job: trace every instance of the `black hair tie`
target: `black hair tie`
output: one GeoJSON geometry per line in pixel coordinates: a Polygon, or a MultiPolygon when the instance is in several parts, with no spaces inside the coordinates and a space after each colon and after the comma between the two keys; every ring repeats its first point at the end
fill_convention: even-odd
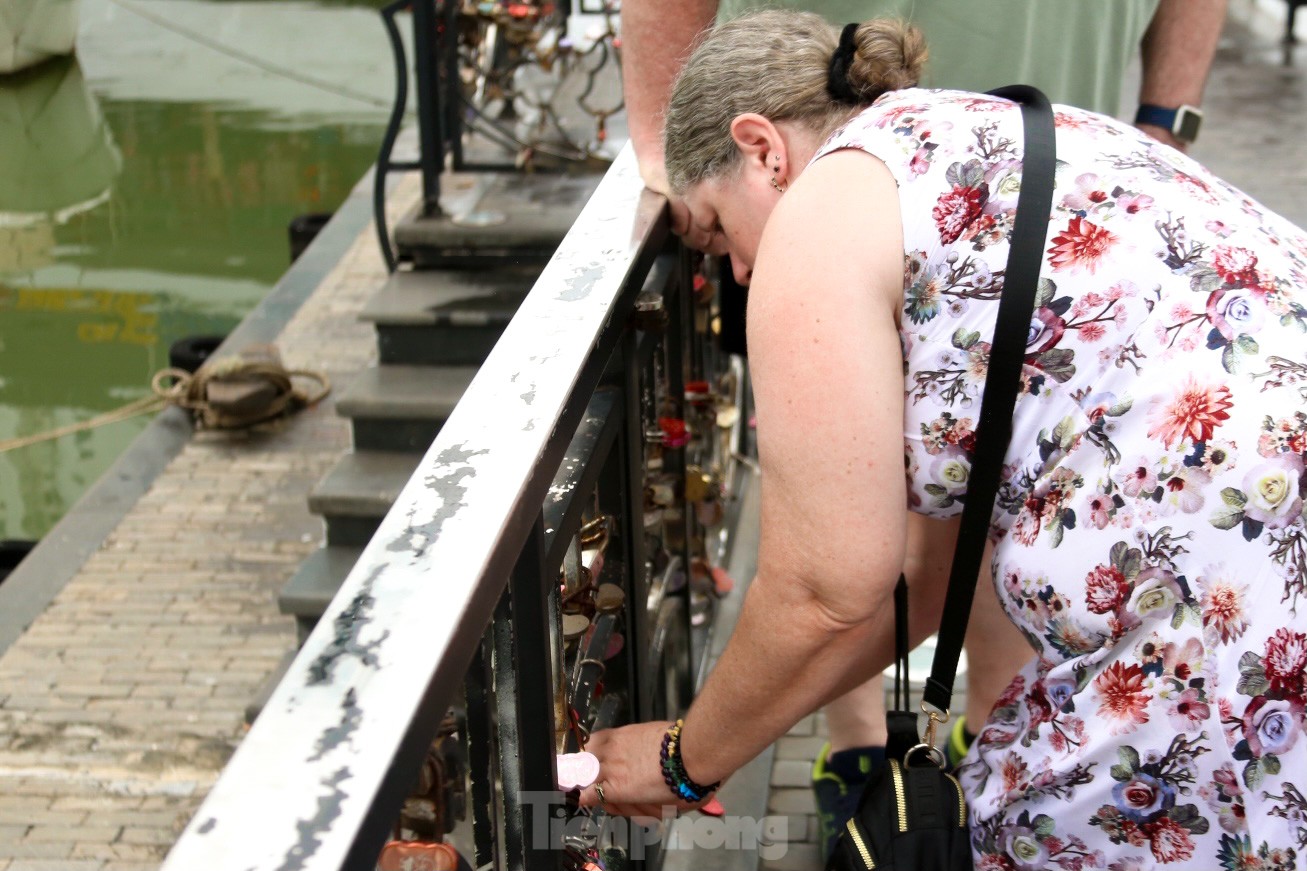
{"type": "Polygon", "coordinates": [[[862,102],[859,96],[851,86],[848,77],[849,71],[856,54],[856,42],[855,37],[859,23],[849,23],[842,30],[838,46],[829,61],[827,89],[834,101],[856,104],[862,102]]]}

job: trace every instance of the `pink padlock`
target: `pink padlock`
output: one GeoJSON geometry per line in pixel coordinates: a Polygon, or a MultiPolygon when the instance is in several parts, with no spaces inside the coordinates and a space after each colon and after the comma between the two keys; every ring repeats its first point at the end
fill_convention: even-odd
{"type": "MultiPolygon", "coordinates": [[[[624,638],[622,634],[618,632],[613,632],[610,637],[602,657],[605,661],[610,660],[617,656],[624,647],[624,638]]],[[[581,645],[582,649],[589,649],[591,639],[594,633],[595,626],[592,623],[583,638],[581,645]]]]}
{"type": "Polygon", "coordinates": [[[583,751],[577,753],[561,754],[556,757],[556,767],[558,787],[565,792],[588,787],[598,779],[600,768],[599,758],[588,752],[583,751]]]}

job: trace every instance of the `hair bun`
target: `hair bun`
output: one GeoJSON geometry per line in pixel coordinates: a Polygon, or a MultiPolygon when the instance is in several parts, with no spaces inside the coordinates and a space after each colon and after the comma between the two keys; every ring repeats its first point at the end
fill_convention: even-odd
{"type": "Polygon", "coordinates": [[[919,80],[928,55],[924,39],[919,29],[907,22],[890,19],[873,19],[860,25],[855,33],[856,52],[848,71],[848,83],[851,90],[864,102],[871,102],[885,92],[915,86],[919,80]]]}

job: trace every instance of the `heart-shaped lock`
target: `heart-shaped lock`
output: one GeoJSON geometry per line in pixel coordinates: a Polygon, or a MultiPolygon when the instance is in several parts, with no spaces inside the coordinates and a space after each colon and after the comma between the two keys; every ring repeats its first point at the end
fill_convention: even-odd
{"type": "Polygon", "coordinates": [[[559,790],[568,791],[587,788],[597,780],[600,772],[600,764],[598,758],[591,753],[583,751],[578,753],[560,754],[556,756],[556,771],[559,790]]]}

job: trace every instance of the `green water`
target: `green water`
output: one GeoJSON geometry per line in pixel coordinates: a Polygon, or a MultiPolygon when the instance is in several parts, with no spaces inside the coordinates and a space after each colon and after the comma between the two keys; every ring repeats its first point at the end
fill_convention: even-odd
{"type": "MultiPolygon", "coordinates": [[[[82,421],[147,394],[152,373],[168,365],[168,346],[184,336],[228,333],[289,267],[287,225],[297,214],[334,211],[375,159],[386,111],[360,94],[383,102],[391,96],[390,56],[373,9],[367,3],[201,2],[194,0],[83,0],[77,55],[0,79],[0,441],[82,421]],[[321,81],[346,86],[350,95],[307,85],[202,44],[158,20],[321,81]]],[[[0,454],[0,538],[40,538],[149,422],[142,417],[0,454]]]]}

